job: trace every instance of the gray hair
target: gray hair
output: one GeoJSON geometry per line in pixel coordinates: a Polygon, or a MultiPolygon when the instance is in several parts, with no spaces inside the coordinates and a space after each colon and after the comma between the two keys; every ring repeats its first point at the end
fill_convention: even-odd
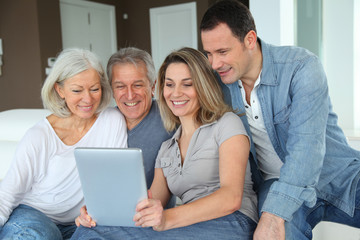
{"type": "Polygon", "coordinates": [[[56,83],[63,87],[64,81],[88,69],[95,69],[99,75],[102,93],[100,104],[96,112],[98,113],[109,105],[112,95],[111,88],[109,84],[100,61],[96,55],[88,50],[76,48],[70,48],[62,51],[59,55],[50,73],[44,83],[41,92],[42,101],[45,108],[46,108],[53,112],[56,116],[63,117],[67,117],[71,115],[71,113],[66,104],[65,100],[61,98],[55,89],[55,85],[56,83]]]}
{"type": "Polygon", "coordinates": [[[151,87],[155,83],[156,75],[156,73],[153,60],[150,54],[147,52],[143,50],[133,47],[129,47],[125,48],[122,48],[117,52],[112,55],[109,60],[107,66],[107,73],[109,80],[111,86],[112,80],[112,69],[114,65],[119,64],[126,64],[128,63],[133,64],[137,67],[140,63],[145,63],[146,68],[147,72],[147,78],[149,79],[151,87]]]}

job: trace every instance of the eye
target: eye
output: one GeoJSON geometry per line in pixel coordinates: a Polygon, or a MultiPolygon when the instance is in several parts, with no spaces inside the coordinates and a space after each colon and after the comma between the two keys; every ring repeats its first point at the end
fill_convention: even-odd
{"type": "Polygon", "coordinates": [[[120,89],[122,89],[126,86],[122,85],[117,85],[113,88],[120,89]]]}
{"type": "Polygon", "coordinates": [[[96,89],[91,89],[92,92],[96,92],[100,90],[100,88],[94,88],[96,89]]]}
{"type": "Polygon", "coordinates": [[[220,55],[224,55],[228,52],[224,50],[220,51],[219,52],[220,55]]]}
{"type": "Polygon", "coordinates": [[[76,93],[80,93],[81,91],[82,90],[73,89],[72,92],[76,93]]]}
{"type": "Polygon", "coordinates": [[[174,84],[171,82],[166,82],[165,85],[167,87],[173,87],[174,84]]]}
{"type": "Polygon", "coordinates": [[[142,88],[144,86],[141,84],[135,84],[135,88],[142,88]]]}

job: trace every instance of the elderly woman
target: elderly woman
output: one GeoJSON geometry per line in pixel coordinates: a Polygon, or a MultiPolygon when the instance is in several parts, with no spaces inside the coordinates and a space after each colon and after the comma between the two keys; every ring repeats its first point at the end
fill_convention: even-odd
{"type": "Polygon", "coordinates": [[[28,131],[18,145],[12,164],[6,176],[0,184],[0,239],[58,239],[69,238],[76,229],[74,222],[84,201],[73,152],[76,147],[127,147],[126,123],[120,112],[114,108],[106,108],[111,98],[111,90],[100,62],[96,56],[89,51],[80,49],[69,49],[63,51],[58,57],[51,72],[44,83],[41,94],[44,107],[52,111],[52,114],[39,122],[28,131]]]}
{"type": "Polygon", "coordinates": [[[92,219],[83,212],[78,219],[82,225],[78,228],[73,236],[74,239],[211,239],[252,239],[257,219],[257,200],[256,195],[252,188],[252,183],[248,159],[250,145],[248,137],[240,119],[223,101],[221,89],[205,56],[199,51],[189,48],[184,48],[170,54],[165,60],[160,69],[157,90],[161,115],[166,129],[170,131],[180,126],[172,138],[164,142],[158,154],[155,166],[155,176],[149,194],[149,198],[138,203],[134,220],[134,224],[143,228],[121,227],[106,227],[98,226],[91,228],[85,228],[92,219]],[[162,209],[172,193],[181,198],[183,205],[170,209],[162,209]]]}

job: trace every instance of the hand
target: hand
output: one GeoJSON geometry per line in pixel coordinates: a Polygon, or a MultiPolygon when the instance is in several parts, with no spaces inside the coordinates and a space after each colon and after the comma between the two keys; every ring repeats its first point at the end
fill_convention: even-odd
{"type": "Polygon", "coordinates": [[[148,190],[148,196],[149,198],[142,201],[137,204],[136,209],[136,213],[133,219],[135,221],[135,225],[137,226],[146,227],[152,227],[156,231],[161,231],[165,230],[164,227],[165,220],[163,212],[163,207],[160,200],[158,200],[152,199],[152,194],[150,190],[148,190]]]}
{"type": "Polygon", "coordinates": [[[80,210],[80,216],[78,216],[75,220],[76,226],[79,227],[81,225],[85,227],[91,228],[96,226],[95,220],[94,222],[91,217],[88,215],[86,206],[83,206],[80,210]]]}
{"type": "Polygon", "coordinates": [[[263,212],[254,234],[254,240],[264,240],[262,239],[271,240],[285,240],[285,221],[281,218],[277,216],[267,212],[263,212]]]}

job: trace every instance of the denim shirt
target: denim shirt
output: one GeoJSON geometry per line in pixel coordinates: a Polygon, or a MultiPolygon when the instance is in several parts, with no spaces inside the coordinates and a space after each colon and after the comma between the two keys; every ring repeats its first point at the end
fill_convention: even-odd
{"type": "MultiPolygon", "coordinates": [[[[273,183],[261,211],[269,212],[281,217],[289,222],[294,212],[298,210],[303,203],[309,207],[314,207],[318,197],[328,201],[348,214],[353,217],[354,209],[356,188],[359,177],[359,166],[360,152],[353,149],[348,145],[345,135],[337,124],[337,115],[333,112],[328,92],[327,80],[322,66],[318,58],[307,50],[296,47],[279,47],[268,44],[259,39],[261,45],[263,60],[260,85],[257,91],[266,128],[271,142],[277,154],[284,164],[280,171],[280,178],[273,183]]],[[[225,98],[238,113],[251,139],[251,134],[245,114],[245,110],[238,82],[226,85],[222,84],[225,98]]],[[[257,184],[261,184],[262,180],[257,164],[255,148],[252,144],[250,162],[253,175],[253,181],[257,184]]]]}

